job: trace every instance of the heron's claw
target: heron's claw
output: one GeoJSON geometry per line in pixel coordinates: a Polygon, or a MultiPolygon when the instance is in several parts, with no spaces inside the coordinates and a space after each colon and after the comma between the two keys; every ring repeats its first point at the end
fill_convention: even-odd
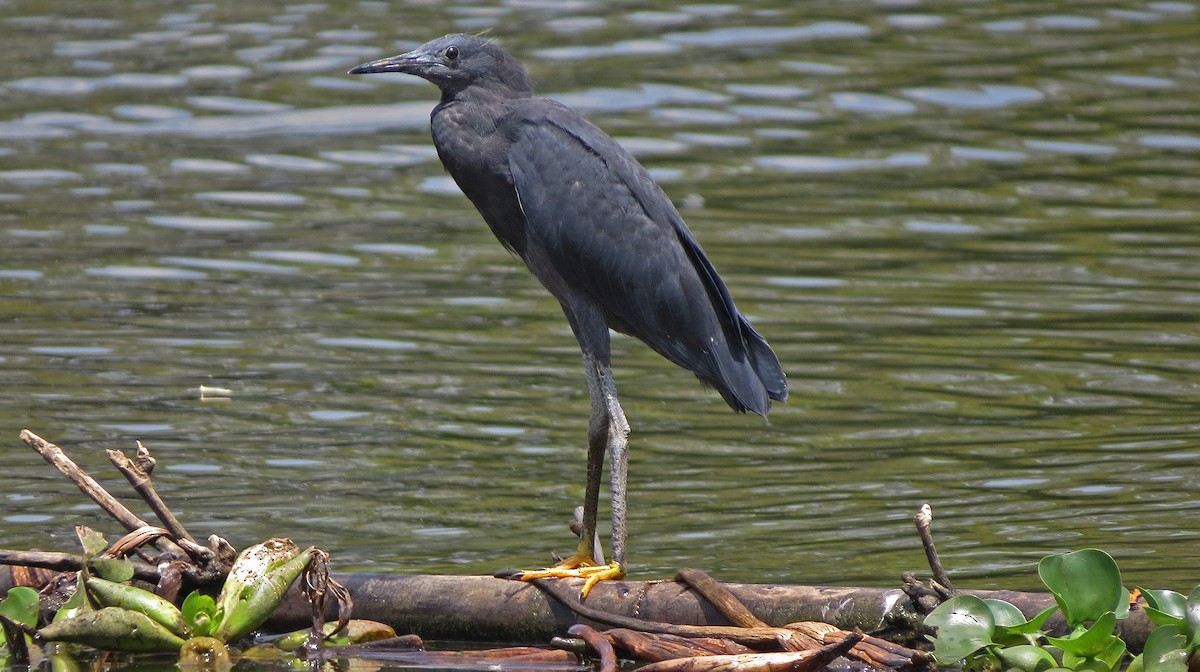
{"type": "Polygon", "coordinates": [[[621,563],[614,561],[606,565],[596,565],[590,557],[575,555],[551,567],[537,570],[526,570],[511,574],[508,578],[526,581],[544,578],[581,578],[585,581],[580,593],[580,599],[585,599],[597,582],[605,580],[619,580],[625,576],[625,569],[621,563]]]}

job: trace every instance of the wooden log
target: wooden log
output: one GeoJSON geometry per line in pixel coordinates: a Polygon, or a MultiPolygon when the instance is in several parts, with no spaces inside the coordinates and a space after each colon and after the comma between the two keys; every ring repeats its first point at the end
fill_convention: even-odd
{"type": "MultiPolygon", "coordinates": [[[[415,633],[427,639],[490,642],[500,641],[540,644],[563,634],[576,622],[603,625],[578,617],[574,612],[528,583],[484,576],[458,575],[413,575],[335,574],[335,578],[350,590],[355,600],[354,617],[386,622],[400,633],[415,633]]],[[[799,621],[822,621],[846,630],[860,629],[888,640],[913,645],[924,644],[920,616],[901,589],[845,588],[774,584],[729,584],[722,584],[760,620],[776,628],[799,621]]],[[[697,625],[729,625],[711,605],[682,584],[671,582],[612,581],[599,583],[585,602],[591,608],[646,620],[697,625]]],[[[276,631],[290,631],[310,626],[310,612],[303,597],[293,589],[267,626],[276,631]]],[[[1000,599],[1013,603],[1029,618],[1055,602],[1050,594],[1007,591],[961,591],[981,597],[1000,599]]],[[[1133,610],[1129,619],[1118,622],[1118,633],[1135,653],[1140,650],[1153,625],[1141,610],[1133,610]]],[[[0,595],[14,584],[10,568],[0,566],[0,595]]],[[[1066,627],[1057,614],[1047,625],[1054,632],[1065,635],[1066,627]]]]}
{"type": "MultiPolygon", "coordinates": [[[[540,643],[564,634],[571,625],[580,622],[603,628],[603,624],[578,617],[574,612],[528,583],[484,576],[334,574],[355,596],[355,617],[383,621],[402,633],[413,632],[427,639],[540,643]]],[[[890,641],[922,645],[921,617],[901,589],[841,588],[796,585],[731,583],[723,585],[760,620],[776,628],[799,621],[822,621],[846,630],[859,629],[890,641]]],[[[597,585],[584,603],[592,609],[659,622],[702,625],[729,625],[708,602],[683,585],[673,582],[605,581],[597,585]]],[[[961,591],[973,595],[1010,601],[1029,618],[1055,602],[1050,594],[1005,591],[961,591]]],[[[293,590],[268,625],[282,631],[307,627],[310,613],[302,598],[293,590]]],[[[1141,610],[1133,610],[1129,619],[1118,623],[1118,634],[1137,652],[1153,625],[1141,610]]],[[[1066,634],[1063,620],[1056,615],[1048,625],[1053,632],[1066,634]]],[[[568,582],[576,591],[581,582],[568,582]]]]}

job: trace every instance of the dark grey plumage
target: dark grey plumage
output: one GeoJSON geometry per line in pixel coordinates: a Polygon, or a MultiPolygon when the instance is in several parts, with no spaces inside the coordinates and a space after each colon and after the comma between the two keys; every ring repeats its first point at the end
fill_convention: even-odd
{"type": "MultiPolygon", "coordinates": [[[[593,419],[589,434],[589,500],[592,496],[592,471],[597,481],[605,444],[614,452],[614,472],[623,468],[625,424],[609,373],[609,328],[636,337],[719,392],[732,409],[766,416],[772,400],[786,400],[787,382],[774,352],[738,311],[726,287],[671,202],[636,159],[609,136],[566,105],[534,95],[532,83],[522,64],[494,43],[470,35],[451,35],[431,41],[408,53],[360,65],[350,73],[401,72],[417,75],[437,85],[443,94],[431,117],[433,139],[443,164],[502,243],[519,256],[545,287],[559,300],[583,351],[593,400],[593,419]]],[[[614,510],[614,556],[624,562],[624,473],[621,479],[619,530],[614,510]]],[[[585,528],[595,529],[595,505],[585,500],[585,528]]]]}

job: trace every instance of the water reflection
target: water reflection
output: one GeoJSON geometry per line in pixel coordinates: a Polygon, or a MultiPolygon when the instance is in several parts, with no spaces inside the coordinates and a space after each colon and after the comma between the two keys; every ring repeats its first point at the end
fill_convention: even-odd
{"type": "MultiPolygon", "coordinates": [[[[67,3],[14,1],[2,17],[13,56],[0,67],[0,161],[2,330],[0,414],[12,436],[26,426],[68,447],[85,466],[106,474],[101,448],[129,448],[140,437],[160,456],[160,488],[197,532],[221,531],[242,545],[279,532],[332,550],[339,567],[377,571],[490,571],[570,548],[562,521],[581,495],[586,396],[575,345],[556,305],[494,240],[437,162],[427,134],[434,89],[409,77],[346,78],[344,67],[451,31],[488,29],[527,61],[543,92],[584,111],[644,160],[676,201],[752,320],[778,350],[796,391],[768,422],[728,415],[719,399],[630,339],[615,340],[616,373],[633,427],[632,552],[637,576],[663,576],[682,564],[704,567],[727,579],[885,585],[923,562],[908,522],[920,502],[934,503],[941,549],[960,580],[980,586],[1033,587],[1032,564],[1044,553],[1094,545],[1115,553],[1133,583],[1191,589],[1199,426],[1195,423],[1200,235],[1196,231],[1200,140],[1195,127],[1199,27],[1193,2],[1150,2],[1127,6],[865,3],[780,3],[608,6],[585,2],[503,2],[454,7],[379,3],[151,6],[132,15],[122,3],[93,1],[85,18],[67,3]]],[[[5,547],[71,548],[71,525],[97,515],[12,437],[0,526],[5,547]]]]}

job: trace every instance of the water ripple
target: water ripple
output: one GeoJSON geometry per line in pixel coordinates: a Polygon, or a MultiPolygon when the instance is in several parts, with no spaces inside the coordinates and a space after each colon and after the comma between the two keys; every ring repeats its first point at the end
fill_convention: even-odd
{"type": "Polygon", "coordinates": [[[840,39],[864,37],[872,33],[868,27],[860,23],[841,21],[823,21],[803,26],[749,26],[713,29],[708,31],[680,32],[664,34],[663,39],[685,45],[712,48],[757,46],[767,44],[824,39],[840,39]]]}
{"type": "Polygon", "coordinates": [[[13,182],[33,186],[60,182],[81,180],[82,176],[73,171],[58,169],[16,169],[0,171],[0,182],[13,182]]]}
{"type": "Polygon", "coordinates": [[[303,205],[307,199],[303,196],[291,193],[275,192],[240,191],[222,191],[218,192],[203,192],[195,194],[195,199],[234,205],[242,205],[266,207],[285,207],[303,205]]]}
{"type": "Polygon", "coordinates": [[[907,167],[922,167],[931,164],[931,159],[927,154],[916,152],[899,152],[883,158],[850,158],[808,155],[772,156],[755,157],[754,163],[760,166],[787,172],[804,173],[832,173],[907,167]]]}
{"type": "Polygon", "coordinates": [[[271,260],[307,264],[317,264],[339,266],[351,266],[359,263],[358,258],[346,255],[313,251],[293,250],[257,250],[250,253],[253,257],[271,260]]]}
{"type": "Polygon", "coordinates": [[[614,57],[641,57],[665,55],[675,53],[681,50],[680,45],[660,40],[639,39],[622,41],[606,46],[580,46],[558,47],[539,50],[534,52],[538,57],[548,59],[577,60],[614,57]]]}
{"type": "Polygon", "coordinates": [[[97,88],[98,80],[92,78],[65,76],[39,76],[19,79],[5,83],[5,87],[30,93],[49,95],[78,95],[90,93],[97,88]]]}
{"type": "Polygon", "coordinates": [[[429,157],[404,153],[370,150],[337,150],[320,152],[319,156],[329,161],[345,164],[361,164],[365,165],[398,167],[415,165],[428,161],[429,157]]]}
{"type": "Polygon", "coordinates": [[[1041,101],[1044,97],[1043,92],[1028,87],[1011,85],[980,85],[977,90],[962,88],[936,87],[918,87],[902,89],[903,94],[916,100],[953,108],[978,109],[994,109],[1017,104],[1041,101]]]}
{"type": "Polygon", "coordinates": [[[189,105],[200,110],[223,112],[239,114],[266,114],[282,112],[293,108],[293,106],[269,101],[257,100],[227,96],[190,96],[186,100],[189,105]]]}
{"type": "Polygon", "coordinates": [[[149,266],[113,265],[104,267],[84,269],[86,274],[94,276],[123,279],[146,280],[201,280],[208,277],[206,273],[181,269],[149,266]]]}
{"type": "Polygon", "coordinates": [[[908,114],[916,110],[916,106],[912,102],[889,96],[868,93],[848,92],[835,92],[829,95],[835,109],[871,114],[908,114]]]}
{"type": "Polygon", "coordinates": [[[387,254],[403,256],[426,256],[436,254],[437,250],[433,248],[421,245],[398,243],[366,243],[353,246],[355,250],[362,252],[387,254]]]}
{"type": "Polygon", "coordinates": [[[275,154],[252,154],[245,157],[246,164],[282,170],[305,172],[331,172],[340,170],[341,166],[336,163],[306,157],[275,154]]]}
{"type": "Polygon", "coordinates": [[[224,160],[200,158],[180,158],[172,160],[170,166],[173,171],[188,173],[203,173],[226,174],[248,172],[250,168],[242,164],[224,160]]]}
{"type": "Polygon", "coordinates": [[[194,257],[161,257],[157,259],[166,264],[218,271],[251,272],[263,272],[263,274],[271,274],[286,275],[301,271],[299,266],[283,266],[279,264],[266,264],[262,262],[248,262],[238,259],[205,259],[194,257]]]}
{"type": "Polygon", "coordinates": [[[1200,151],[1200,136],[1194,135],[1172,134],[1148,134],[1140,137],[1137,141],[1140,145],[1153,148],[1180,151],[1200,151]]]}
{"type": "Polygon", "coordinates": [[[387,339],[356,337],[324,337],[315,339],[319,344],[336,347],[387,350],[409,350],[418,348],[417,344],[412,342],[387,339]]]}
{"type": "Polygon", "coordinates": [[[270,222],[260,220],[176,215],[162,215],[160,216],[150,216],[146,218],[149,223],[164,227],[199,232],[224,232],[245,231],[265,229],[272,226],[270,222]]]}

